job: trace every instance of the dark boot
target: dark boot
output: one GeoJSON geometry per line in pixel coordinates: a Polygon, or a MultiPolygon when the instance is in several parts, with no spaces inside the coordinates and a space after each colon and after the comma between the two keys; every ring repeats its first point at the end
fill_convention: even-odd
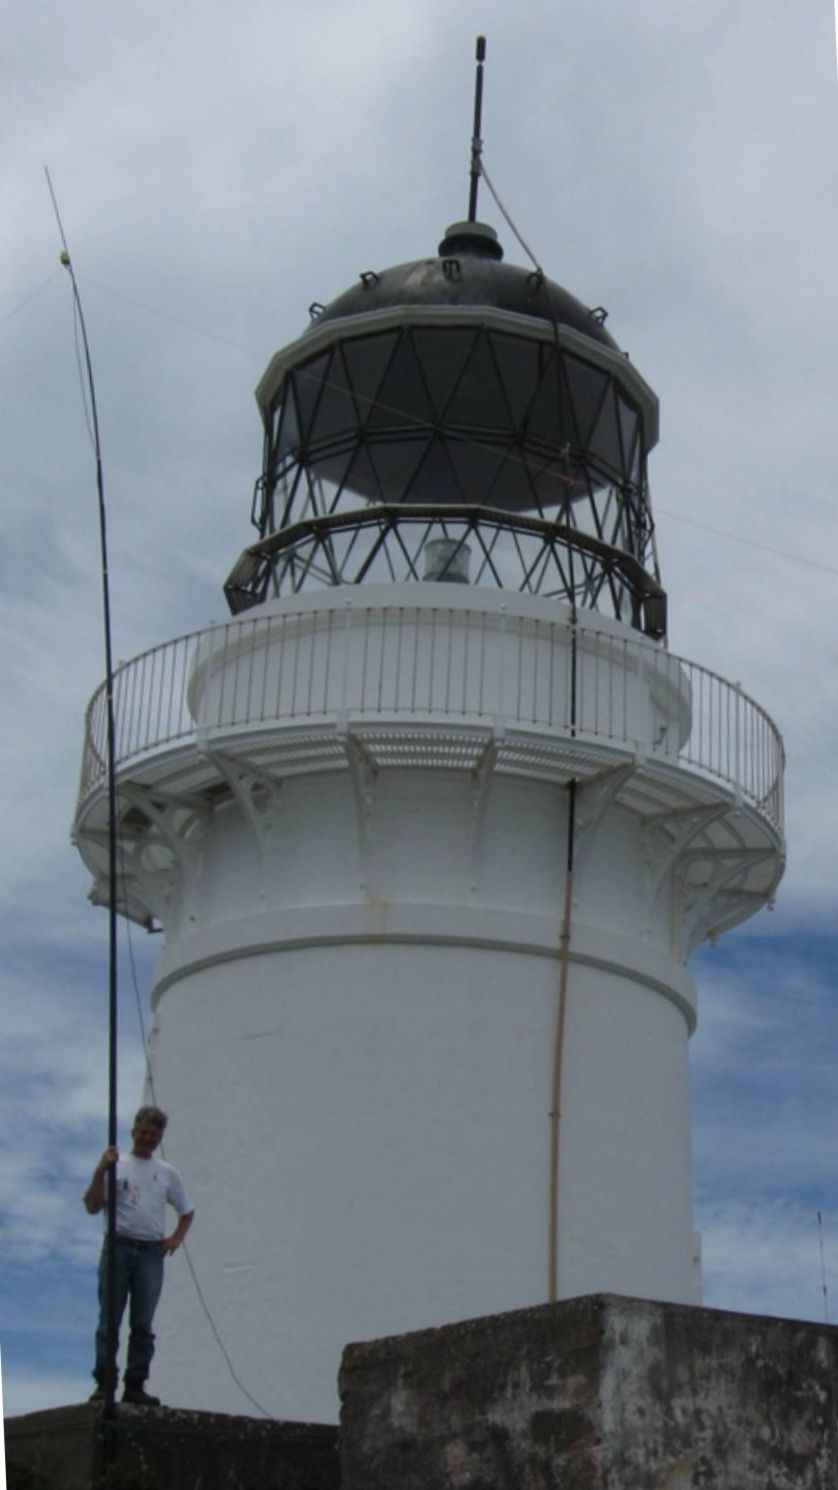
{"type": "Polygon", "coordinates": [[[155,1407],[160,1405],[160,1399],[146,1392],[143,1381],[130,1381],[125,1379],[122,1402],[128,1404],[155,1407]]]}
{"type": "MultiPolygon", "coordinates": [[[[92,1403],[105,1403],[107,1396],[107,1389],[106,1378],[97,1371],[92,1374],[94,1374],[95,1388],[88,1400],[92,1403]]],[[[113,1385],[115,1391],[116,1385],[116,1381],[115,1379],[113,1385]]]]}

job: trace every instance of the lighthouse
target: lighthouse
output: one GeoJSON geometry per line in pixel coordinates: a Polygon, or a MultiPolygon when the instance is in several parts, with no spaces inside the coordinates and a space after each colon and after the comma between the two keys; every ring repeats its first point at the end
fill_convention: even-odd
{"type": "MultiPolygon", "coordinates": [[[[279,1417],[334,1421],[339,1358],[344,1343],[601,1291],[690,1304],[700,1301],[700,1245],[693,1226],[687,1050],[697,1011],[689,954],[768,903],[782,873],[782,741],[767,714],[738,686],[667,650],[667,598],[657,563],[646,464],[658,437],[658,399],[606,327],[602,308],[588,308],[539,269],[510,263],[494,230],[474,215],[449,227],[427,258],[364,272],[272,358],[257,388],[264,448],[250,516],[256,528],[224,584],[231,617],[123,663],[115,676],[118,883],[109,882],[104,690],[88,706],[75,840],[93,876],[92,899],[164,934],[151,994],[150,1066],[155,1100],[171,1112],[173,1152],[199,1213],[190,1252],[201,1293],[239,1378],[279,1417]]],[[[186,1267],[172,1263],[160,1313],[155,1386],[171,1404],[247,1412],[186,1267]]]]}

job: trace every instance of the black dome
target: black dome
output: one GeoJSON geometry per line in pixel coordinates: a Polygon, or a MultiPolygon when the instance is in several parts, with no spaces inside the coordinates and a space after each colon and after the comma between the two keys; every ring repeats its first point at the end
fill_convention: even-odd
{"type": "Polygon", "coordinates": [[[315,325],[399,306],[486,306],[557,323],[580,332],[599,344],[619,352],[619,347],[595,315],[570,293],[536,271],[500,262],[502,250],[492,229],[481,223],[458,223],[449,228],[440,246],[440,256],[400,264],[379,272],[366,272],[359,282],[335,298],[318,315],[315,325]]]}

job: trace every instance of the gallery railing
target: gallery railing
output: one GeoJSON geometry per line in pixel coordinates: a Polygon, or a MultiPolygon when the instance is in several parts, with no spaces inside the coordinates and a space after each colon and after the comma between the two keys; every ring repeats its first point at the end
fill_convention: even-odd
{"type": "MultiPolygon", "coordinates": [[[[784,753],[781,737],[768,715],[735,684],[640,637],[582,626],[577,635],[566,619],[541,620],[514,607],[361,604],[355,590],[350,600],[315,608],[237,619],[174,639],[119,666],[114,681],[117,768],[208,731],[309,723],[359,715],[391,721],[505,723],[551,734],[606,741],[723,781],[782,830],[784,753]],[[638,714],[638,695],[653,702],[638,714]]],[[[81,802],[105,778],[106,715],[104,684],[88,706],[80,790],[81,802]]]]}

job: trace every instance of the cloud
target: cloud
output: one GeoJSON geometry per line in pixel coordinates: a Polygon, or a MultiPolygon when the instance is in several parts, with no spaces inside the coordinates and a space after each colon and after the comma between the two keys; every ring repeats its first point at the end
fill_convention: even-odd
{"type": "MultiPolygon", "coordinates": [[[[28,1369],[15,1365],[3,1368],[3,1402],[4,1416],[8,1418],[88,1400],[93,1387],[91,1377],[80,1370],[57,1373],[36,1367],[28,1369]]],[[[12,1447],[7,1449],[8,1461],[14,1458],[12,1447]]]]}
{"type": "MultiPolygon", "coordinates": [[[[0,575],[0,680],[9,720],[2,746],[4,1038],[0,1059],[2,1226],[13,1256],[89,1268],[95,1241],[77,1197],[103,1139],[105,916],[86,905],[87,876],[67,838],[78,779],[84,705],[103,675],[99,552],[92,456],[81,409],[70,300],[42,166],[50,164],[84,297],[99,392],[105,458],[115,654],[120,659],[225,615],[221,583],[246,542],[262,434],[251,392],[271,354],[305,327],[309,303],[334,296],[362,271],[432,252],[445,225],[465,212],[474,33],[489,35],[483,132],[491,179],[549,273],[586,301],[609,307],[609,327],[662,398],[662,440],[650,467],[674,649],[738,682],[777,718],[788,747],[789,868],[776,908],[698,963],[702,1018],[694,1044],[697,1170],[710,1292],[737,1307],[811,1297],[810,1218],[826,1191],[836,1136],[830,958],[836,882],[834,744],[838,730],[835,623],[838,576],[795,562],[794,555],[838,567],[838,423],[835,412],[838,121],[831,14],[753,0],[688,7],[653,1],[574,0],[568,11],[538,0],[383,5],[382,0],[319,0],[301,8],[252,0],[244,18],[216,0],[150,1],[141,11],[47,0],[3,9],[2,80],[9,147],[0,161],[0,326],[3,547],[0,575]]],[[[141,1079],[130,971],[123,951],[124,1117],[141,1079]]],[[[23,1394],[69,1382],[44,1359],[18,1376],[23,1394]]],[[[480,204],[516,263],[524,257],[483,189],[480,204]]],[[[135,931],[143,998],[154,949],[135,931]]]]}
{"type": "MultiPolygon", "coordinates": [[[[98,1249],[98,1231],[81,1207],[81,1197],[94,1164],[106,1141],[107,1085],[107,1051],[103,1013],[82,983],[91,966],[84,958],[75,970],[66,961],[60,981],[53,972],[52,988],[20,974],[5,972],[0,983],[0,1000],[4,1009],[4,1036],[0,1053],[0,1125],[5,1136],[0,1151],[0,1237],[7,1262],[57,1258],[90,1264],[98,1249]]],[[[133,1025],[123,1031],[119,1068],[120,1120],[124,1132],[141,1095],[144,1064],[133,1025]]]]}
{"type": "Polygon", "coordinates": [[[838,1214],[823,1214],[824,1266],[822,1271],[817,1211],[796,1203],[778,1200],[768,1204],[735,1204],[702,1207],[698,1219],[702,1236],[704,1300],[709,1306],[759,1314],[823,1321],[828,1313],[831,1323],[836,1321],[838,1277],[838,1214]],[[822,1289],[826,1279],[826,1299],[822,1289]]]}

